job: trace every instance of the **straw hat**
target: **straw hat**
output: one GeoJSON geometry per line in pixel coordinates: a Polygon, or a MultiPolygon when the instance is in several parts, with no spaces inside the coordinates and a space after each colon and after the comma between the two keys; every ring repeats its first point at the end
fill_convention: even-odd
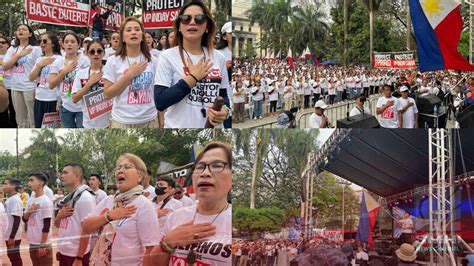
{"type": "Polygon", "coordinates": [[[415,252],[415,248],[412,245],[405,243],[401,245],[399,249],[396,250],[396,254],[398,258],[404,261],[409,262],[415,261],[415,260],[417,256],[415,252]]]}

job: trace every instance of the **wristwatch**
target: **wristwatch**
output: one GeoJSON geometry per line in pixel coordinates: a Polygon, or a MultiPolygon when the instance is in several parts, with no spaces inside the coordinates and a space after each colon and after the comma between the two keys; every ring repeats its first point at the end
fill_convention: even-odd
{"type": "Polygon", "coordinates": [[[225,119],[226,120],[230,117],[232,116],[232,109],[227,106],[228,105],[223,105],[223,107],[221,108],[227,109],[228,113],[225,119]]]}
{"type": "Polygon", "coordinates": [[[75,256],[77,257],[74,259],[81,261],[83,260],[83,257],[79,256],[75,256]]]}
{"type": "Polygon", "coordinates": [[[109,221],[109,224],[112,220],[113,221],[110,216],[109,213],[109,211],[108,211],[106,212],[105,212],[104,216],[106,219],[108,223],[109,221]]]}

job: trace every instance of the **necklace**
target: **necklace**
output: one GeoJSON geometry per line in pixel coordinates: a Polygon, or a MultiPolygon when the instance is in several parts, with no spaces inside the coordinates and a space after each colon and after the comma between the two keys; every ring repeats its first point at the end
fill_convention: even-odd
{"type": "MultiPolygon", "coordinates": [[[[195,249],[191,249],[186,258],[186,263],[193,266],[196,261],[197,256],[194,250],[195,249]]],[[[211,224],[211,226],[220,215],[223,211],[227,209],[229,205],[229,203],[227,203],[225,207],[222,209],[221,210],[212,221],[211,224]]],[[[196,207],[196,211],[193,218],[193,224],[196,217],[197,212],[197,208],[196,207]]]]}
{"type": "MultiPolygon", "coordinates": [[[[206,118],[206,109],[204,107],[204,102],[205,101],[201,100],[201,106],[202,106],[201,110],[200,110],[203,117],[204,118],[206,118]]],[[[202,46],[201,45],[201,49],[204,56],[204,59],[207,59],[206,53],[205,52],[202,46]]],[[[192,60],[187,50],[183,47],[183,49],[190,60],[192,61],[192,60]]],[[[188,71],[189,72],[188,68],[185,63],[183,58],[183,63],[185,67],[188,71]]],[[[202,79],[199,83],[206,83],[206,81],[202,81],[202,79]]],[[[197,86],[199,84],[196,84],[196,85],[197,86]]]]}

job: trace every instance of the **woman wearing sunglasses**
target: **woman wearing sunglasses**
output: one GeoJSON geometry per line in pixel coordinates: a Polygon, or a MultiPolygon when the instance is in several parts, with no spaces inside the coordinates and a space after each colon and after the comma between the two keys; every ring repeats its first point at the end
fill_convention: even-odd
{"type": "Polygon", "coordinates": [[[160,54],[155,85],[155,102],[158,110],[162,111],[166,110],[164,128],[203,128],[208,119],[213,126],[221,127],[224,120],[230,116],[229,99],[226,90],[229,86],[229,80],[227,76],[226,61],[223,55],[214,49],[214,38],[216,31],[215,23],[205,4],[197,1],[193,1],[184,5],[180,11],[174,27],[176,34],[175,42],[177,46],[169,49],[160,54]],[[213,110],[211,107],[218,96],[224,97],[225,106],[219,111],[213,110]]]}
{"type": "Polygon", "coordinates": [[[8,49],[2,65],[4,70],[11,70],[11,85],[13,105],[16,113],[16,120],[19,128],[34,128],[34,95],[36,87],[36,83],[29,80],[29,74],[32,70],[36,61],[42,54],[41,48],[36,45],[36,38],[31,27],[25,24],[20,24],[16,32],[16,37],[14,45],[8,49]]]}
{"type": "Polygon", "coordinates": [[[10,88],[11,84],[11,70],[3,70],[2,64],[7,51],[10,46],[10,40],[6,37],[0,36],[0,75],[3,79],[3,84],[8,93],[7,97],[8,101],[8,108],[4,111],[0,113],[0,128],[15,128],[17,127],[15,115],[15,111],[13,106],[12,97],[12,93],[10,88]]]}
{"type": "Polygon", "coordinates": [[[72,100],[72,86],[76,75],[79,70],[89,67],[90,63],[88,59],[84,54],[79,52],[80,44],[80,39],[75,33],[69,32],[64,37],[64,42],[63,46],[65,50],[65,56],[57,59],[52,65],[50,72],[49,88],[57,88],[58,93],[61,97],[61,104],[57,104],[61,107],[61,119],[65,128],[83,128],[83,115],[80,103],[74,103],[72,100]]]}
{"type": "Polygon", "coordinates": [[[226,201],[232,185],[231,149],[229,145],[219,142],[210,142],[203,150],[196,159],[192,176],[194,190],[199,201],[197,205],[182,208],[170,214],[160,235],[161,235],[161,243],[152,252],[152,259],[153,265],[209,265],[214,266],[231,265],[232,213],[232,206],[226,201]]]}
{"type": "MultiPolygon", "coordinates": [[[[102,43],[98,40],[92,40],[85,49],[91,63],[90,67],[78,71],[75,78],[72,89],[72,99],[73,103],[81,105],[83,116],[83,128],[108,128],[110,121],[110,111],[93,119],[90,118],[85,102],[82,99],[86,94],[100,90],[104,88],[104,81],[102,77],[103,74],[102,69],[102,61],[105,53],[105,49],[102,43]]],[[[105,103],[99,104],[104,105],[105,103]]]]}
{"type": "Polygon", "coordinates": [[[35,128],[41,128],[43,118],[45,113],[55,112],[57,104],[57,90],[49,88],[50,71],[52,63],[61,57],[61,50],[56,35],[50,32],[45,32],[40,39],[40,46],[43,52],[43,56],[39,57],[36,62],[34,67],[29,76],[30,81],[36,81],[37,86],[35,96],[34,112],[35,128]]]}
{"type": "Polygon", "coordinates": [[[145,41],[145,32],[142,23],[136,17],[128,17],[122,24],[120,30],[120,39],[122,43],[115,56],[110,57],[104,68],[104,75],[105,85],[104,94],[106,98],[114,99],[111,115],[111,128],[158,128],[157,111],[153,102],[153,86],[155,75],[157,59],[152,56],[145,41]]]}
{"type": "Polygon", "coordinates": [[[118,192],[114,195],[110,195],[99,203],[95,209],[82,223],[83,230],[87,233],[92,233],[98,231],[100,235],[92,253],[91,260],[91,265],[121,265],[125,266],[134,265],[150,265],[149,256],[152,250],[159,242],[159,235],[158,218],[152,202],[143,195],[143,187],[140,185],[147,174],[147,170],[144,162],[138,156],[126,153],[119,157],[116,162],[115,179],[118,192]]]}

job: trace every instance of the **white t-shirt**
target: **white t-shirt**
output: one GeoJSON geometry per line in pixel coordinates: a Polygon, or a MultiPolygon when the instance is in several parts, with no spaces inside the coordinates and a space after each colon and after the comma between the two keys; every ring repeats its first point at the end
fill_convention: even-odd
{"type": "Polygon", "coordinates": [[[160,51],[156,49],[152,49],[151,48],[150,53],[152,56],[153,57],[156,59],[160,58],[159,57],[160,51]]]}
{"type": "MultiPolygon", "coordinates": [[[[3,204],[0,204],[0,235],[4,238],[5,232],[7,231],[8,227],[8,219],[7,215],[5,211],[5,208],[3,204]]],[[[4,240],[6,239],[1,239],[4,240]]]]}
{"type": "MultiPolygon", "coordinates": [[[[231,67],[232,65],[232,54],[228,47],[225,47],[225,48],[218,50],[224,57],[226,61],[226,69],[231,67]]],[[[230,100],[231,106],[232,104],[232,90],[230,86],[228,86],[227,89],[227,94],[230,100]]]]}
{"type": "MultiPolygon", "coordinates": [[[[245,102],[244,95],[245,92],[244,92],[243,88],[240,88],[239,91],[240,95],[232,95],[233,99],[233,102],[236,103],[243,103],[245,102]]],[[[237,88],[234,88],[233,91],[233,93],[237,93],[237,88]]]]}
{"type": "Polygon", "coordinates": [[[194,200],[187,196],[183,195],[184,196],[180,199],[179,200],[183,205],[185,207],[191,206],[195,204],[194,201],[194,200]]]}
{"type": "MultiPolygon", "coordinates": [[[[206,47],[203,47],[206,57],[212,61],[213,65],[209,74],[202,82],[192,88],[190,93],[180,101],[167,108],[165,115],[165,128],[203,128],[207,120],[201,113],[201,109],[211,107],[219,94],[221,87],[226,89],[230,87],[226,66],[226,61],[223,55],[219,52],[215,52],[209,53],[206,47]]],[[[171,87],[185,77],[185,69],[179,51],[178,47],[173,47],[160,54],[159,62],[155,81],[155,85],[171,87]]],[[[188,54],[195,65],[204,55],[198,55],[188,54]]],[[[187,54],[183,51],[183,55],[186,61],[187,54]]],[[[215,128],[222,128],[224,125],[219,125],[215,128]]]]}
{"type": "Polygon", "coordinates": [[[112,56],[115,55],[116,51],[111,47],[107,48],[105,50],[104,60],[108,61],[107,60],[112,56]]]}
{"type": "MultiPolygon", "coordinates": [[[[110,123],[110,118],[111,112],[108,112],[91,120],[87,109],[86,104],[81,98],[76,104],[80,104],[83,115],[83,128],[107,128],[110,123]]],[[[79,70],[76,74],[73,85],[71,93],[74,94],[81,90],[89,80],[90,67],[79,70]]],[[[97,86],[92,86],[88,93],[103,89],[104,85],[104,79],[102,78],[97,84],[97,86]]],[[[93,73],[90,74],[93,75],[93,73]]]]}
{"type": "MultiPolygon", "coordinates": [[[[351,111],[349,115],[350,116],[355,116],[363,113],[356,107],[354,107],[351,111]]],[[[371,113],[369,108],[364,106],[363,109],[364,110],[364,114],[368,114],[370,115],[371,113]]]]}
{"type": "MultiPolygon", "coordinates": [[[[81,53],[79,55],[78,63],[75,69],[68,73],[66,75],[57,88],[58,91],[58,95],[60,95],[62,100],[62,106],[66,109],[71,112],[81,112],[81,103],[79,102],[75,104],[72,101],[71,97],[72,93],[71,93],[74,80],[76,75],[79,70],[89,67],[90,63],[89,59],[81,53]]],[[[64,56],[55,60],[51,66],[50,70],[50,74],[58,74],[66,65],[66,60],[64,56]]],[[[71,64],[73,62],[68,60],[67,64],[71,64]]]]}
{"type": "MultiPolygon", "coordinates": [[[[53,60],[53,63],[49,65],[45,66],[41,69],[39,77],[37,79],[37,85],[35,93],[35,99],[42,101],[56,101],[58,96],[57,92],[57,88],[51,89],[49,87],[50,72],[51,66],[54,62],[53,60]]],[[[41,62],[45,57],[46,56],[42,56],[37,59],[35,66],[41,62]]],[[[59,55],[53,55],[52,57],[56,60],[62,56],[59,55]]]]}
{"type": "Polygon", "coordinates": [[[264,93],[263,95],[264,90],[263,86],[257,87],[258,86],[254,86],[251,91],[253,98],[254,101],[259,101],[264,99],[264,93]]]}
{"type": "Polygon", "coordinates": [[[379,122],[381,126],[381,127],[388,128],[398,128],[398,110],[400,110],[400,103],[397,98],[393,97],[387,99],[386,97],[380,97],[377,102],[376,108],[380,108],[384,105],[390,100],[394,101],[394,105],[386,109],[385,109],[383,113],[379,115],[379,122]]]}
{"type": "MultiPolygon", "coordinates": [[[[205,216],[196,213],[196,205],[183,208],[172,213],[168,218],[163,232],[160,232],[161,236],[165,235],[173,229],[182,224],[193,220],[195,216],[194,224],[209,222],[213,222],[213,225],[216,226],[216,234],[210,237],[208,241],[197,244],[194,250],[197,256],[196,263],[198,265],[220,266],[225,265],[231,265],[232,225],[232,207],[230,206],[218,216],[217,215],[205,216]]],[[[176,266],[185,265],[186,259],[189,252],[189,246],[187,251],[185,247],[177,247],[171,256],[169,266],[176,266]]]]}
{"type": "Polygon", "coordinates": [[[4,61],[9,61],[15,54],[20,52],[26,48],[30,48],[33,50],[27,55],[22,57],[16,62],[16,66],[10,69],[11,71],[11,80],[10,89],[17,91],[32,91],[36,89],[36,83],[29,80],[29,75],[31,72],[38,57],[42,56],[42,49],[38,46],[34,46],[28,45],[24,48],[20,47],[10,47],[5,54],[4,61]]]}
{"type": "Polygon", "coordinates": [[[149,192],[148,196],[146,197],[150,200],[153,200],[156,196],[155,189],[156,188],[150,185],[146,188],[144,188],[144,192],[149,192]]]}
{"type": "MultiPolygon", "coordinates": [[[[40,209],[29,216],[28,224],[27,237],[29,244],[39,245],[41,242],[43,232],[42,232],[44,225],[44,218],[53,218],[54,207],[52,201],[44,193],[41,197],[31,197],[27,204],[26,211],[33,204],[40,204],[40,209]]],[[[51,236],[52,232],[51,227],[50,229],[46,243],[49,244],[51,243],[51,236]]]]}
{"type": "MultiPolygon", "coordinates": [[[[320,128],[320,126],[322,122],[322,116],[319,116],[317,115],[313,112],[309,118],[309,127],[307,128],[320,128]]],[[[330,123],[330,119],[328,117],[328,123],[330,123]]]]}
{"type": "MultiPolygon", "coordinates": [[[[53,191],[46,185],[43,188],[44,195],[45,195],[52,201],[53,201],[54,195],[53,191]]],[[[32,191],[31,196],[31,198],[35,197],[35,193],[36,192],[32,191]]]]}
{"type": "MultiPolygon", "coordinates": [[[[132,83],[123,90],[122,93],[114,98],[113,106],[111,114],[112,120],[116,121],[123,124],[136,124],[147,123],[157,118],[157,112],[154,101],[154,82],[156,70],[157,59],[152,57],[145,70],[139,75],[132,79],[132,83]]],[[[136,63],[144,62],[147,60],[142,53],[140,56],[134,58],[126,57],[122,60],[121,56],[114,56],[110,57],[105,66],[103,71],[104,73],[103,78],[113,83],[117,82],[123,75],[126,70],[132,65],[136,63]]]]}
{"type": "MultiPolygon", "coordinates": [[[[85,190],[75,204],[74,208],[74,212],[72,216],[65,218],[61,219],[59,228],[58,229],[58,251],[63,255],[74,257],[77,255],[78,248],[79,246],[79,242],[82,230],[81,222],[93,211],[96,206],[96,200],[94,196],[90,193],[85,190]]],[[[85,254],[89,252],[91,246],[88,244],[85,254]]]]}
{"type": "MultiPolygon", "coordinates": [[[[152,202],[142,195],[140,195],[129,204],[136,206],[137,210],[131,217],[111,222],[115,230],[115,236],[112,246],[111,261],[112,265],[123,266],[135,266],[143,265],[143,256],[145,251],[145,247],[150,247],[158,245],[160,240],[159,235],[158,219],[152,202]]],[[[89,216],[97,216],[102,215],[108,210],[112,210],[114,203],[114,195],[110,195],[98,205],[89,216]]]]}
{"type": "Polygon", "coordinates": [[[418,111],[415,100],[413,98],[409,97],[407,99],[399,98],[398,100],[400,103],[400,110],[404,108],[409,102],[413,102],[413,106],[411,106],[402,114],[403,120],[403,128],[414,128],[415,120],[415,114],[419,112],[418,111]]]}
{"type": "MultiPolygon", "coordinates": [[[[8,219],[8,225],[7,229],[4,234],[4,240],[8,240],[12,231],[13,221],[14,221],[13,216],[19,216],[21,220],[21,218],[23,214],[23,207],[21,199],[16,193],[15,195],[8,198],[5,203],[6,207],[6,212],[8,219]]],[[[21,239],[22,231],[22,222],[20,219],[20,224],[16,234],[15,236],[15,240],[19,240],[21,239]]]]}
{"type": "Polygon", "coordinates": [[[363,260],[368,262],[369,261],[369,257],[367,253],[362,251],[363,252],[357,252],[356,255],[356,259],[359,260],[363,260]]]}
{"type": "Polygon", "coordinates": [[[96,203],[99,204],[103,199],[107,198],[107,196],[106,192],[101,189],[96,190],[98,191],[94,191],[96,198],[96,203]]]}
{"type": "MultiPolygon", "coordinates": [[[[182,208],[183,208],[183,203],[182,203],[178,200],[175,199],[171,196],[168,202],[164,205],[163,209],[166,209],[170,211],[167,215],[159,217],[158,219],[159,221],[160,231],[163,230],[167,219],[171,213],[182,208]]],[[[162,201],[158,203],[155,202],[157,201],[153,201],[154,206],[157,210],[162,208],[164,201],[162,201]]]]}
{"type": "Polygon", "coordinates": [[[411,218],[408,218],[400,220],[400,222],[402,226],[402,233],[412,233],[412,230],[413,222],[411,218]],[[411,228],[407,228],[407,227],[411,227],[411,228]],[[404,228],[406,229],[403,229],[404,228]]]}
{"type": "MultiPolygon", "coordinates": [[[[9,70],[4,71],[2,66],[0,63],[0,75],[3,76],[3,81],[5,88],[10,89],[11,83],[11,69],[9,70]]],[[[0,55],[0,60],[4,60],[5,55],[0,55]]]]}

